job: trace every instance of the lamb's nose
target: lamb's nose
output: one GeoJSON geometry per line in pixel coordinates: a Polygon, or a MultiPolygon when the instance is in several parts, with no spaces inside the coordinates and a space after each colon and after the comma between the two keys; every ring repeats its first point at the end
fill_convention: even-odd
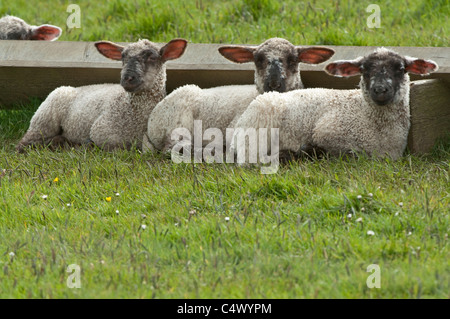
{"type": "Polygon", "coordinates": [[[377,94],[383,94],[387,92],[388,92],[388,88],[384,86],[375,86],[374,88],[374,92],[377,94]]]}
{"type": "Polygon", "coordinates": [[[280,88],[281,87],[281,83],[277,82],[273,83],[275,82],[270,83],[270,88],[275,90],[280,88]]]}
{"type": "Polygon", "coordinates": [[[135,81],[136,77],[132,75],[127,75],[129,76],[126,76],[124,80],[125,80],[125,82],[129,83],[133,83],[135,81]]]}

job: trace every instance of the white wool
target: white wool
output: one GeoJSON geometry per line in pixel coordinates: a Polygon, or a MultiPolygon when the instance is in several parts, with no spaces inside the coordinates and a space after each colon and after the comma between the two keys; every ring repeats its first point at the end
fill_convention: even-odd
{"type": "MultiPolygon", "coordinates": [[[[255,85],[246,85],[224,86],[207,89],[202,89],[195,85],[186,85],[175,90],[156,106],[149,118],[148,125],[148,136],[153,147],[160,150],[165,149],[169,149],[175,141],[171,141],[171,134],[174,129],[182,127],[187,128],[192,134],[194,127],[194,120],[201,120],[203,132],[208,128],[217,128],[225,132],[226,128],[230,127],[230,123],[235,122],[254,98],[258,96],[258,92],[255,85]]],[[[147,144],[147,136],[144,136],[144,142],[143,147],[144,151],[153,148],[147,144]]]]}
{"type": "MultiPolygon", "coordinates": [[[[363,89],[345,90],[324,89],[320,88],[297,90],[285,93],[279,93],[271,92],[261,95],[252,102],[236,123],[235,128],[279,128],[279,149],[299,152],[304,145],[313,145],[324,149],[330,153],[336,155],[347,152],[365,152],[369,155],[380,156],[389,156],[395,159],[399,158],[405,150],[410,123],[409,102],[409,75],[403,83],[398,101],[389,105],[379,106],[372,102],[368,102],[363,89]]],[[[245,151],[246,144],[239,140],[237,144],[233,143],[232,148],[239,152],[245,151]]]]}
{"type": "MultiPolygon", "coordinates": [[[[22,151],[26,145],[47,144],[61,137],[72,144],[82,144],[88,142],[93,142],[98,146],[106,150],[112,150],[116,148],[130,148],[133,144],[141,148],[142,136],[146,131],[149,114],[157,103],[163,99],[166,94],[165,84],[166,80],[166,69],[164,63],[144,77],[144,90],[135,93],[127,92],[120,84],[101,84],[85,86],[76,88],[66,86],[55,89],[40,106],[32,118],[29,129],[17,146],[17,151],[22,151]]],[[[133,44],[132,49],[138,50],[140,46],[148,44],[148,40],[143,40],[133,44]]]]}
{"type": "MultiPolygon", "coordinates": [[[[255,74],[255,85],[233,85],[202,89],[195,85],[187,85],[177,89],[170,94],[155,107],[150,116],[148,124],[148,132],[143,138],[143,150],[169,150],[177,141],[171,141],[171,133],[178,128],[187,128],[193,134],[195,120],[202,120],[202,133],[209,128],[217,128],[222,131],[224,142],[226,135],[226,128],[231,128],[250,103],[260,94],[264,92],[264,81],[269,75],[268,68],[266,64],[264,67],[256,67],[255,74]]],[[[254,49],[270,58],[284,58],[293,52],[297,53],[300,47],[296,47],[286,40],[281,38],[271,38],[254,49]]],[[[291,72],[289,75],[283,74],[286,80],[286,90],[290,90],[303,88],[300,75],[300,67],[295,72],[291,72]]],[[[210,141],[203,141],[204,146],[210,141]]]]}

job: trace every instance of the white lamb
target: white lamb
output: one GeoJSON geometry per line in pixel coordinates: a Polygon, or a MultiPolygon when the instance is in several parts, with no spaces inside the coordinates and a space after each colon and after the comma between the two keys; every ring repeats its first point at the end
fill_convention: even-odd
{"type": "Polygon", "coordinates": [[[78,87],[61,87],[53,91],[40,106],[32,118],[29,129],[16,147],[19,152],[23,151],[26,145],[50,144],[54,147],[59,146],[65,142],[72,144],[81,144],[92,142],[106,150],[112,150],[118,148],[129,148],[133,145],[141,147],[142,136],[146,132],[148,117],[154,106],[166,96],[166,71],[165,62],[180,57],[184,52],[188,41],[181,39],[174,39],[162,47],[147,40],[141,40],[125,47],[109,42],[99,42],[95,44],[99,52],[109,58],[116,60],[122,60],[123,66],[121,73],[121,84],[103,84],[78,87]]]}
{"type": "MultiPolygon", "coordinates": [[[[263,92],[274,91],[284,92],[304,88],[300,77],[299,62],[317,64],[327,60],[335,53],[332,49],[321,47],[305,47],[295,46],[285,39],[277,38],[272,38],[257,46],[223,46],[219,48],[219,52],[228,59],[237,63],[254,62],[256,67],[255,76],[255,85],[235,85],[218,87],[207,89],[202,89],[195,85],[187,85],[179,88],[170,94],[156,106],[150,116],[148,124],[148,134],[143,137],[143,150],[169,150],[177,141],[171,140],[171,133],[178,128],[186,128],[192,133],[194,129],[194,120],[202,120],[202,133],[209,128],[218,128],[225,134],[226,127],[232,127],[234,123],[254,98],[263,92]]],[[[203,141],[203,146],[208,142],[203,141]]]]}
{"type": "Polygon", "coordinates": [[[23,20],[17,17],[13,16],[6,15],[0,19],[0,40],[43,40],[52,41],[57,40],[60,35],[62,31],[59,27],[51,25],[46,24],[39,26],[33,26],[29,25],[23,20]]]}
{"type": "Polygon", "coordinates": [[[405,150],[410,125],[409,94],[410,83],[408,72],[416,74],[425,75],[438,69],[436,62],[402,56],[382,47],[367,56],[347,61],[337,61],[326,66],[326,70],[329,74],[342,77],[347,77],[361,74],[360,89],[348,90],[322,89],[322,88],[299,90],[281,94],[275,92],[262,95],[252,102],[236,123],[236,130],[233,137],[232,150],[237,153],[238,163],[249,160],[247,153],[248,145],[243,128],[279,128],[279,150],[297,153],[309,148],[318,148],[334,155],[346,153],[364,152],[370,156],[389,157],[397,160],[405,150]]]}

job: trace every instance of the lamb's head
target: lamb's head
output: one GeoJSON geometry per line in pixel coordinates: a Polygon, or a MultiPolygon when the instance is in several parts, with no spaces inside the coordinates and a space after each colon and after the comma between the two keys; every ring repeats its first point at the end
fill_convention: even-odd
{"type": "Polygon", "coordinates": [[[343,60],[334,62],[327,65],[325,69],[330,75],[345,77],[361,74],[361,88],[367,97],[374,101],[376,104],[381,106],[399,102],[403,98],[406,91],[405,89],[409,84],[409,77],[408,72],[421,75],[426,75],[437,70],[438,66],[434,61],[402,56],[391,50],[384,48],[378,48],[372,53],[364,57],[360,57],[354,60],[343,61],[343,60]]]}
{"type": "Polygon", "coordinates": [[[326,61],[334,54],[334,50],[323,47],[305,47],[295,46],[285,39],[279,38],[272,38],[257,46],[223,46],[219,48],[219,52],[226,58],[237,63],[254,62],[256,67],[255,78],[255,83],[260,93],[272,91],[284,92],[304,88],[300,77],[299,62],[311,64],[317,64],[326,61]]]}
{"type": "Polygon", "coordinates": [[[163,76],[165,81],[165,62],[169,60],[177,59],[184,53],[187,43],[185,39],[175,39],[162,46],[163,47],[148,40],[140,40],[125,47],[108,41],[102,41],[94,43],[97,49],[104,56],[114,60],[121,60],[123,65],[121,73],[121,84],[126,91],[138,93],[150,89],[154,86],[155,81],[160,82],[163,76]]]}
{"type": "Polygon", "coordinates": [[[0,39],[7,40],[41,40],[52,41],[56,40],[60,36],[62,31],[59,27],[51,25],[46,24],[38,26],[33,26],[29,25],[23,20],[17,17],[13,16],[5,16],[0,19],[0,39]]]}

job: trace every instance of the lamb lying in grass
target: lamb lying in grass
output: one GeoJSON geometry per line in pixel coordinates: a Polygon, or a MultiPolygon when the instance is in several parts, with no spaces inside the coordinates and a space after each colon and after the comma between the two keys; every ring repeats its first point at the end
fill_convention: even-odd
{"type": "Polygon", "coordinates": [[[60,35],[62,31],[60,27],[45,24],[40,26],[32,26],[28,25],[25,21],[17,17],[13,16],[6,15],[0,19],[0,40],[43,40],[52,41],[57,40],[60,35]]]}
{"type": "MultiPolygon", "coordinates": [[[[333,155],[344,153],[364,152],[371,156],[390,157],[397,160],[405,150],[410,125],[409,94],[410,83],[408,72],[416,74],[425,75],[437,70],[438,66],[432,61],[402,56],[386,48],[379,48],[370,55],[347,61],[337,61],[326,66],[326,71],[333,76],[347,77],[361,74],[360,89],[346,90],[323,89],[319,88],[294,91],[282,94],[274,92],[261,95],[253,101],[236,123],[236,128],[279,128],[279,150],[297,153],[303,149],[311,147],[321,149],[333,155]]],[[[242,131],[235,130],[232,146],[238,157],[238,162],[247,161],[246,149],[248,145],[242,131]]]]}
{"type": "Polygon", "coordinates": [[[300,77],[299,62],[317,64],[328,60],[335,52],[331,49],[320,47],[305,47],[295,46],[285,39],[277,38],[272,38],[257,46],[224,46],[219,48],[219,52],[229,60],[238,63],[254,62],[256,67],[255,78],[255,85],[238,85],[224,86],[207,89],[201,89],[195,85],[186,85],[174,91],[156,106],[149,119],[148,126],[148,133],[143,140],[143,150],[169,150],[177,141],[171,140],[171,133],[178,128],[187,128],[192,134],[194,130],[194,120],[202,120],[202,133],[209,128],[219,128],[225,136],[226,127],[232,127],[237,119],[255,97],[265,92],[272,91],[284,92],[304,88],[300,77]]]}
{"type": "Polygon", "coordinates": [[[162,47],[147,40],[141,40],[125,47],[109,42],[99,42],[95,44],[99,52],[105,56],[118,61],[122,60],[123,66],[121,73],[121,84],[104,84],[79,87],[61,87],[53,91],[40,106],[32,118],[29,129],[16,148],[19,152],[23,151],[25,146],[40,144],[51,144],[55,147],[60,145],[66,141],[73,144],[82,144],[90,141],[107,150],[112,150],[118,148],[129,148],[134,144],[141,148],[142,135],[146,132],[148,117],[154,106],[166,96],[166,73],[165,62],[180,57],[184,52],[188,41],[181,39],[174,39],[162,47]]]}

